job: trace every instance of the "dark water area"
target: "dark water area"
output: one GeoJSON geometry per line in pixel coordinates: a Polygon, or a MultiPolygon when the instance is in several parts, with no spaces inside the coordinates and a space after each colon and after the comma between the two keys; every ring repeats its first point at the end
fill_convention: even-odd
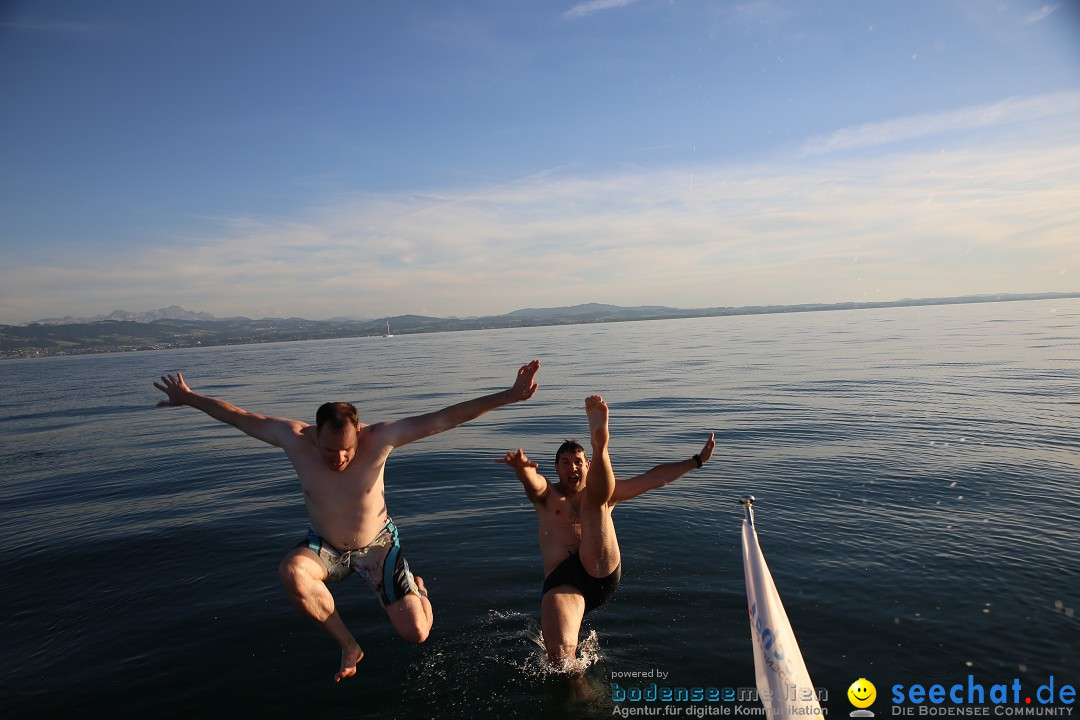
{"type": "Polygon", "coordinates": [[[740,552],[740,495],[755,494],[758,535],[815,685],[826,689],[829,715],[848,716],[847,686],[863,676],[878,686],[877,716],[888,715],[892,685],[1019,682],[1030,691],[1047,682],[1080,684],[1080,572],[1080,302],[1067,300],[741,317],[453,333],[0,362],[0,598],[0,717],[290,717],[328,714],[344,718],[611,717],[611,685],[628,672],[663,672],[670,687],[753,687],[754,671],[740,552]],[[363,581],[353,578],[332,586],[340,612],[366,651],[357,679],[334,685],[338,647],[292,609],[278,583],[277,565],[308,524],[297,481],[285,455],[189,408],[155,409],[157,376],[180,369],[194,389],[258,412],[312,421],[316,405],[330,399],[356,402],[364,421],[406,417],[510,386],[518,366],[536,356],[542,360],[537,397],[395,451],[386,465],[387,502],[413,569],[428,582],[436,622],[429,642],[416,647],[399,640],[363,581]],[[622,504],[614,514],[624,560],[624,583],[611,603],[586,618],[583,630],[595,662],[576,680],[549,671],[537,640],[541,576],[535,515],[511,471],[492,460],[520,446],[553,478],[553,450],[566,437],[586,438],[583,397],[603,393],[612,408],[612,459],[620,478],[696,453],[711,430],[718,438],[713,462],[675,483],[622,504]]]}

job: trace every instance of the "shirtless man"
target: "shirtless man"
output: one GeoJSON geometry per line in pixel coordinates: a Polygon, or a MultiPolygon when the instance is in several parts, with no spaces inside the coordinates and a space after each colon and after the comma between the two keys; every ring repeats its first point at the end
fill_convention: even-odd
{"type": "Polygon", "coordinates": [[[527,458],[521,449],[507,453],[501,461],[513,468],[538,514],[541,552],[545,575],[541,608],[541,627],[546,649],[551,662],[565,669],[574,669],[580,627],[584,614],[604,603],[613,595],[621,580],[621,557],[611,513],[616,503],[665,485],[702,466],[711,457],[715,444],[712,433],[700,453],[686,460],[658,465],[641,475],[625,480],[615,480],[609,455],[608,405],[598,394],[585,400],[593,455],[591,463],[581,446],[572,441],[565,442],[556,453],[557,483],[551,484],[536,471],[538,465],[527,458]]]}
{"type": "Polygon", "coordinates": [[[391,451],[408,443],[454,428],[495,408],[531,398],[539,386],[534,381],[540,362],[535,360],[521,367],[510,389],[450,406],[439,411],[399,420],[366,425],[360,422],[355,407],[347,403],[326,403],[317,410],[316,425],[248,412],[217,398],[197,394],[188,387],[181,374],[163,376],[155,386],[169,396],[157,406],[191,406],[262,441],[283,449],[298,474],[310,522],[307,536],[284,558],[279,567],[280,578],[295,606],[325,630],[341,646],[341,664],[334,681],[354,675],[363,652],[335,609],[334,599],[325,582],[341,579],[356,571],[371,585],[395,629],[407,642],[424,643],[434,620],[423,579],[413,576],[400,549],[397,528],[388,516],[384,494],[384,465],[391,451]]]}

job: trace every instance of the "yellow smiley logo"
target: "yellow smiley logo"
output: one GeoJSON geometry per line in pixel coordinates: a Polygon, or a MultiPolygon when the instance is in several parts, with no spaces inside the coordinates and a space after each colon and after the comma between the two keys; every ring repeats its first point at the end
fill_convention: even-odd
{"type": "Polygon", "coordinates": [[[871,682],[864,678],[860,678],[849,687],[847,692],[849,700],[854,707],[859,708],[866,708],[873,704],[876,697],[876,688],[871,682]]]}

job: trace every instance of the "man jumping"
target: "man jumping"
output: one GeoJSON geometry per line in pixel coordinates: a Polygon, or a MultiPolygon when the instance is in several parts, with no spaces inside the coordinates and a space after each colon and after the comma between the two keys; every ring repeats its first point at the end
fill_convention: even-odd
{"type": "Polygon", "coordinates": [[[294,605],[335,639],[341,647],[341,664],[334,681],[353,676],[364,653],[335,609],[334,599],[325,583],[346,577],[355,571],[367,581],[384,607],[395,630],[408,642],[424,643],[434,620],[423,579],[413,576],[400,548],[398,529],[389,516],[385,505],[384,466],[390,451],[409,443],[453,428],[498,407],[532,398],[538,387],[534,380],[540,364],[535,360],[519,369],[513,388],[454,405],[438,411],[400,420],[367,425],[360,422],[356,408],[349,403],[327,403],[318,408],[315,425],[248,412],[225,401],[193,392],[180,374],[163,376],[155,386],[169,397],[157,406],[191,406],[259,440],[283,449],[297,472],[311,525],[306,536],[281,562],[278,573],[294,605]]]}
{"type": "Polygon", "coordinates": [[[565,669],[574,669],[580,627],[584,614],[606,602],[615,592],[621,581],[621,557],[611,513],[616,504],[672,482],[710,460],[715,444],[712,433],[700,453],[686,460],[658,465],[641,475],[625,480],[615,480],[609,455],[608,406],[600,395],[592,395],[585,402],[593,454],[591,463],[581,446],[572,441],[565,442],[556,453],[557,483],[551,484],[536,470],[538,465],[527,458],[521,449],[507,453],[501,461],[513,468],[538,514],[540,546],[545,575],[541,608],[541,628],[546,649],[551,662],[565,669]]]}

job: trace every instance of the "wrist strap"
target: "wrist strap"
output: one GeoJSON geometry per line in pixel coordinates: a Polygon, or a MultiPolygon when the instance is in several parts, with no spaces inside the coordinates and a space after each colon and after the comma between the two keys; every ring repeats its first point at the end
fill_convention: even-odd
{"type": "Polygon", "coordinates": [[[695,461],[697,468],[701,468],[703,466],[703,462],[699,454],[694,454],[692,458],[695,461]]]}

